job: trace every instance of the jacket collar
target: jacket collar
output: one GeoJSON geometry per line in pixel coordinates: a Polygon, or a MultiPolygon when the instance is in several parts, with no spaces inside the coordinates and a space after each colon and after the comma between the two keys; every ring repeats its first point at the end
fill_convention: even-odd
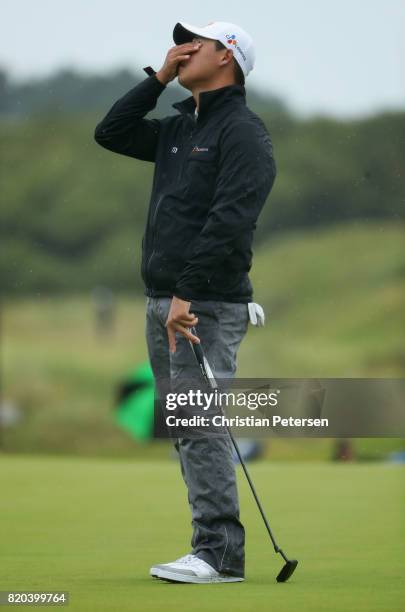
{"type": "MultiPolygon", "coordinates": [[[[200,92],[199,97],[199,105],[198,118],[202,117],[228,104],[234,102],[246,104],[246,91],[244,86],[236,84],[232,84],[213,90],[209,90],[200,92]]],[[[192,95],[181,101],[173,103],[171,106],[183,113],[194,113],[196,106],[195,98],[192,95]]]]}

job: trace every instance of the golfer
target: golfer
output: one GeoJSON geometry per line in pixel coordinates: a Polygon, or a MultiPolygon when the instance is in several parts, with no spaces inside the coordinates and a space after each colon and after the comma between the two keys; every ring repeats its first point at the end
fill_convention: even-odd
{"type": "MultiPolygon", "coordinates": [[[[215,377],[234,377],[238,347],[246,333],[249,321],[248,303],[252,302],[252,286],[248,275],[252,261],[252,241],[257,219],[273,185],[276,169],[270,137],[263,122],[246,104],[245,79],[254,66],[255,56],[252,38],[240,27],[232,23],[212,22],[201,28],[180,21],[173,29],[174,45],[168,52],[162,67],[148,76],[117,101],[95,129],[95,141],[108,150],[155,164],[148,216],[142,244],[142,273],[146,298],[146,337],[150,360],[158,390],[161,382],[191,379],[200,373],[190,343],[201,342],[215,377]],[[144,118],[156,105],[158,99],[175,77],[192,95],[172,105],[178,113],[160,119],[144,118]],[[195,326],[198,336],[190,330],[195,326]]],[[[191,509],[193,531],[190,552],[172,562],[157,564],[150,569],[151,576],[170,581],[188,583],[240,582],[245,576],[245,531],[240,519],[237,486],[229,437],[206,437],[174,439],[191,509]]],[[[162,499],[162,518],[170,528],[170,518],[165,513],[162,499]]]]}

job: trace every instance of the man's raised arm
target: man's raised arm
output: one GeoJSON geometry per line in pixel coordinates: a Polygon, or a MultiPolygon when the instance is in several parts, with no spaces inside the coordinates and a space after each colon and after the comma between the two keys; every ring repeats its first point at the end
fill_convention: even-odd
{"type": "Polygon", "coordinates": [[[158,72],[149,76],[138,84],[117,101],[115,103],[104,118],[96,127],[94,135],[96,142],[108,150],[145,161],[155,161],[156,150],[159,137],[160,125],[160,119],[145,119],[145,115],[155,108],[158,98],[168,83],[176,77],[179,62],[188,59],[191,53],[199,48],[192,43],[186,43],[181,45],[176,45],[169,50],[163,66],[158,72]]]}
{"type": "Polygon", "coordinates": [[[139,83],[116,102],[101,122],[96,127],[94,137],[97,143],[111,151],[146,161],[155,161],[155,156],[160,127],[160,119],[144,119],[147,113],[155,108],[158,97],[166,87],[155,75],[151,75],[139,83]]]}

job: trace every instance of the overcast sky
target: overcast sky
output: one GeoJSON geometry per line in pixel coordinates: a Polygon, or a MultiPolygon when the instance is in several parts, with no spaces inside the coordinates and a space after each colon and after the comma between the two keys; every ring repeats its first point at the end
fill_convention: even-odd
{"type": "MultiPolygon", "coordinates": [[[[365,115],[384,109],[405,108],[404,43],[405,0],[233,0],[229,2],[206,0],[202,2],[157,0],[153,2],[130,0],[3,0],[0,30],[0,63],[17,79],[47,75],[61,67],[76,67],[84,71],[105,72],[118,67],[139,68],[150,64],[157,70],[162,64],[168,49],[173,46],[172,33],[175,22],[180,21],[202,26],[211,21],[227,21],[235,23],[246,29],[256,42],[256,65],[245,83],[281,96],[293,110],[302,115],[318,113],[347,117],[365,115]]],[[[139,76],[146,77],[141,70],[139,76]]]]}

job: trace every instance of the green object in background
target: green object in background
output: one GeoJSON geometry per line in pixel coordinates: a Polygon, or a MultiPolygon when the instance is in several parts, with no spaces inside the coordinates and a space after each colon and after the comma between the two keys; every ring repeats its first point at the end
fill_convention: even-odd
{"type": "Polygon", "coordinates": [[[153,437],[154,421],[154,396],[155,392],[153,372],[148,361],[135,368],[128,376],[119,387],[116,408],[114,414],[114,419],[117,424],[128,432],[134,437],[139,440],[148,440],[153,437]]]}

